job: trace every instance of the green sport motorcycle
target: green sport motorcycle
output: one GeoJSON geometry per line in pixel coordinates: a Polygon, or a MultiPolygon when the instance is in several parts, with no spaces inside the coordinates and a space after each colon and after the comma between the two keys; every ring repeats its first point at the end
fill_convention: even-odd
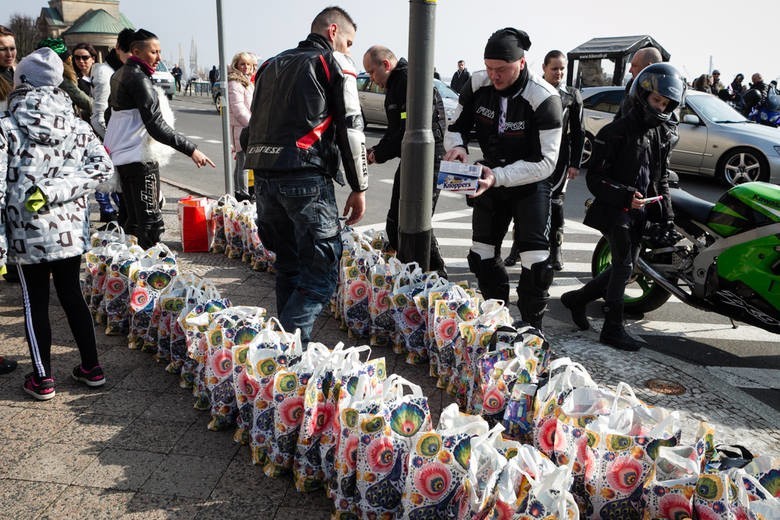
{"type": "MultiPolygon", "coordinates": [[[[673,295],[689,305],[747,323],[774,333],[780,333],[780,186],[762,182],[748,182],[731,188],[715,204],[698,198],[679,188],[671,188],[671,196],[675,217],[673,231],[650,225],[646,230],[639,259],[625,293],[625,310],[632,313],[644,313],[659,308],[673,295]]],[[[608,241],[602,236],[593,254],[591,268],[594,276],[610,266],[611,258],[608,241]]]]}

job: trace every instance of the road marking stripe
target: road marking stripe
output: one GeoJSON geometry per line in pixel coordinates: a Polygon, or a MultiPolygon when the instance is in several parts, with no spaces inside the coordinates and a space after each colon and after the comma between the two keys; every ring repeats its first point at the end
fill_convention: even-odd
{"type": "Polygon", "coordinates": [[[214,144],[222,144],[222,142],[221,140],[207,139],[203,142],[214,144]]]}
{"type": "Polygon", "coordinates": [[[187,138],[190,139],[200,140],[204,138],[203,137],[195,135],[186,135],[187,138]]]}
{"type": "Polygon", "coordinates": [[[744,388],[763,388],[780,389],[780,370],[776,369],[766,369],[751,367],[709,366],[705,369],[718,378],[724,381],[732,386],[744,388]]]}

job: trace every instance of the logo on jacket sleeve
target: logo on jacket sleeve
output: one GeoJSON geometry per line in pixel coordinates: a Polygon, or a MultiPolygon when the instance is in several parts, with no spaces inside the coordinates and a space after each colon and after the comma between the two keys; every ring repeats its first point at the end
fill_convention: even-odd
{"type": "Polygon", "coordinates": [[[254,145],[249,145],[247,152],[249,154],[261,154],[278,155],[282,152],[283,148],[282,146],[255,145],[254,145]]]}

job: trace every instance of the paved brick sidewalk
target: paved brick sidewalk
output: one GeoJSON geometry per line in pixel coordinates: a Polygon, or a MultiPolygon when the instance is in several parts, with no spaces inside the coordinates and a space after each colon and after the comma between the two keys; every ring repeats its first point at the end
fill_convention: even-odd
{"type": "MultiPolygon", "coordinates": [[[[149,354],[127,349],[125,338],[107,337],[97,330],[101,359],[107,375],[107,385],[94,391],[74,383],[69,376],[70,368],[78,362],[78,354],[57,302],[50,307],[53,327],[53,368],[57,383],[57,398],[47,402],[35,402],[20,389],[24,374],[32,370],[25,342],[19,286],[0,282],[0,352],[21,362],[16,372],[0,377],[0,518],[139,518],[209,518],[328,519],[331,505],[322,492],[298,494],[288,478],[270,479],[251,463],[248,449],[232,443],[232,433],[207,431],[208,413],[195,411],[191,394],[178,386],[178,379],[164,371],[149,354]]],[[[647,350],[631,355],[598,345],[596,332],[574,333],[569,325],[550,320],[546,327],[556,355],[567,355],[583,363],[597,382],[613,387],[621,380],[631,383],[645,401],[680,411],[684,421],[684,435],[690,439],[702,418],[715,425],[719,442],[744,444],[756,452],[780,454],[780,413],[712,377],[709,373],[647,350]],[[658,395],[643,386],[652,377],[683,383],[687,391],[681,396],[658,395]]],[[[236,305],[261,305],[275,316],[274,275],[253,272],[245,264],[215,254],[180,254],[181,270],[210,278],[236,305]]],[[[389,350],[374,349],[374,356],[385,355],[388,369],[420,384],[430,401],[434,419],[451,399],[436,388],[425,367],[410,366],[389,350]]],[[[167,184],[162,188],[169,202],[164,213],[168,230],[163,238],[173,250],[179,248],[175,201],[185,193],[167,184]]],[[[312,338],[331,347],[338,342],[353,343],[330,316],[320,317],[312,338]]]]}

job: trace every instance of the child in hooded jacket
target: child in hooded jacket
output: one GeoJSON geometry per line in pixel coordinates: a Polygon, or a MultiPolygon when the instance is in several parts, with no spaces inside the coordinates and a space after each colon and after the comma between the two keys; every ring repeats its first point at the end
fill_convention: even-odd
{"type": "Polygon", "coordinates": [[[91,386],[104,385],[105,377],[98,361],[93,321],[79,285],[80,257],[88,247],[89,229],[87,196],[112,174],[113,166],[104,148],[87,123],[75,115],[68,95],[57,86],[62,80],[62,61],[50,48],[40,48],[24,58],[15,69],[14,89],[9,98],[7,114],[0,118],[0,206],[3,216],[0,222],[0,267],[7,262],[16,264],[22,288],[26,336],[34,370],[24,378],[23,390],[38,400],[48,400],[55,396],[55,383],[51,365],[51,330],[48,313],[50,282],[51,278],[80,353],[81,363],[73,369],[72,378],[91,386]]]}

